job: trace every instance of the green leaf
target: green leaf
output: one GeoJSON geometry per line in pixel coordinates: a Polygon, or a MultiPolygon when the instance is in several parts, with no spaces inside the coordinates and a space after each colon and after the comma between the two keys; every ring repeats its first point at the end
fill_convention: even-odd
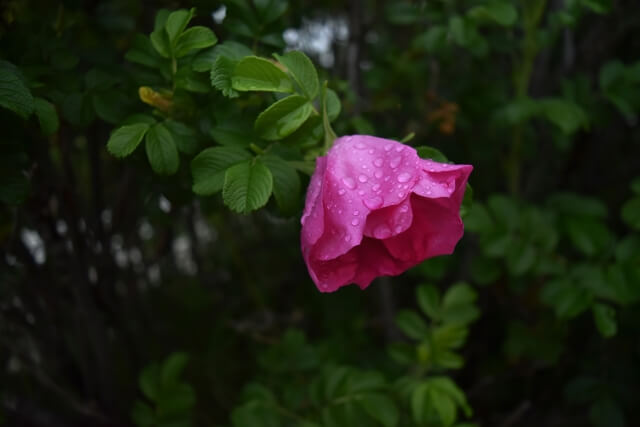
{"type": "Polygon", "coordinates": [[[242,162],[231,167],[226,170],[223,188],[223,199],[226,205],[232,210],[239,213],[248,213],[261,207],[266,204],[271,194],[273,186],[273,176],[267,167],[260,160],[256,159],[255,160],[242,162]]]}
{"type": "Polygon", "coordinates": [[[506,259],[509,272],[514,276],[520,276],[531,270],[535,263],[537,255],[534,245],[521,241],[515,241],[510,247],[506,259]]]}
{"type": "Polygon", "coordinates": [[[238,96],[238,92],[232,88],[232,78],[236,65],[235,61],[223,55],[217,57],[211,70],[210,77],[212,86],[221,91],[223,95],[230,98],[234,98],[238,96]]]}
{"type": "Polygon", "coordinates": [[[293,92],[293,86],[291,81],[285,72],[272,62],[266,59],[253,56],[248,56],[239,61],[234,70],[232,77],[232,88],[238,91],[260,91],[287,92],[293,92]]]}
{"type": "Polygon", "coordinates": [[[462,409],[467,417],[471,417],[472,413],[471,407],[469,406],[464,393],[449,377],[439,376],[441,377],[431,377],[428,381],[430,387],[448,395],[452,398],[456,405],[462,409]]]}
{"type": "Polygon", "coordinates": [[[477,297],[476,291],[468,284],[462,282],[453,285],[445,294],[442,301],[441,317],[445,323],[468,324],[479,318],[480,312],[474,304],[477,297]]]}
{"type": "Polygon", "coordinates": [[[173,120],[168,120],[163,123],[171,133],[178,150],[183,153],[190,155],[193,155],[198,150],[199,144],[199,135],[194,129],[180,122],[173,120]]]}
{"type": "Polygon", "coordinates": [[[113,155],[117,157],[125,157],[131,154],[137,147],[149,129],[151,127],[146,123],[137,123],[135,124],[123,126],[114,131],[111,135],[107,144],[108,151],[113,155]]]}
{"type": "Polygon", "coordinates": [[[151,43],[156,51],[161,56],[165,58],[170,58],[171,52],[170,44],[167,33],[164,29],[160,29],[152,32],[150,36],[151,43]]]}
{"type": "Polygon", "coordinates": [[[35,113],[38,119],[43,134],[48,136],[57,132],[59,125],[59,121],[57,112],[53,104],[42,98],[36,97],[34,100],[34,105],[35,113]]]}
{"type": "Polygon", "coordinates": [[[603,222],[589,218],[574,217],[567,220],[565,225],[568,234],[576,248],[588,256],[593,256],[602,251],[608,246],[611,241],[611,233],[603,222]]]}
{"type": "Polygon", "coordinates": [[[161,371],[161,383],[163,387],[168,387],[173,385],[179,383],[179,378],[189,359],[189,356],[185,353],[181,352],[177,352],[170,355],[163,363],[161,371]]]}
{"type": "Polygon", "coordinates": [[[419,314],[411,310],[400,310],[396,317],[396,324],[406,335],[414,339],[419,340],[423,339],[428,336],[429,332],[427,325],[419,314]]]}
{"type": "Polygon", "coordinates": [[[333,122],[339,115],[341,111],[341,103],[336,93],[332,89],[327,89],[326,94],[326,112],[329,122],[333,122]]]}
{"type": "Polygon", "coordinates": [[[418,304],[425,314],[434,320],[439,319],[440,315],[440,296],[438,291],[436,287],[432,285],[421,285],[417,291],[417,296],[418,304]]]}
{"type": "Polygon", "coordinates": [[[161,175],[171,175],[177,172],[179,165],[179,156],[176,145],[170,132],[162,123],[158,123],[150,128],[146,134],[146,141],[145,146],[148,159],[154,172],[161,175]]]}
{"type": "Polygon", "coordinates": [[[547,305],[553,307],[556,314],[559,318],[568,319],[572,318],[583,312],[591,305],[593,297],[591,293],[579,286],[564,278],[550,281],[546,284],[541,293],[541,300],[547,305]]]}
{"type": "Polygon", "coordinates": [[[607,206],[600,200],[595,198],[582,196],[574,193],[562,192],[564,193],[556,193],[549,198],[549,205],[554,209],[564,214],[568,214],[580,216],[587,216],[599,218],[605,218],[607,215],[607,206]]]}
{"type": "Polygon", "coordinates": [[[348,391],[351,393],[357,393],[378,390],[385,387],[386,383],[384,377],[381,373],[376,371],[360,372],[355,371],[348,377],[348,391]]]}
{"type": "Polygon", "coordinates": [[[289,164],[278,156],[271,155],[267,155],[260,158],[271,172],[273,176],[273,193],[277,203],[283,213],[288,214],[293,214],[298,211],[300,204],[300,180],[297,171],[289,164]]]}
{"type": "Polygon", "coordinates": [[[320,116],[312,114],[304,123],[304,124],[293,133],[281,141],[283,144],[294,145],[301,147],[311,147],[317,144],[323,136],[323,128],[322,119],[320,116]]]}
{"type": "Polygon", "coordinates": [[[421,425],[425,423],[428,417],[428,413],[429,403],[428,399],[429,387],[428,383],[422,383],[415,387],[411,395],[411,406],[413,418],[417,425],[421,425]]]}
{"type": "Polygon", "coordinates": [[[195,9],[186,10],[182,9],[173,12],[169,15],[164,26],[167,34],[170,45],[173,46],[176,44],[176,39],[181,35],[191,19],[192,19],[195,9]]]}
{"type": "Polygon", "coordinates": [[[622,207],[621,213],[621,217],[625,223],[635,230],[640,230],[640,195],[639,197],[635,197],[627,201],[622,207]]]}
{"type": "Polygon", "coordinates": [[[459,348],[464,344],[468,334],[468,329],[460,323],[447,323],[438,327],[433,330],[433,342],[436,348],[447,350],[459,348]]]}
{"type": "Polygon", "coordinates": [[[276,140],[284,138],[292,133],[301,126],[312,113],[313,108],[306,98],[298,95],[291,95],[276,102],[261,113],[257,118],[255,122],[255,129],[260,136],[268,140],[276,140]]]}
{"type": "Polygon", "coordinates": [[[446,27],[439,25],[433,25],[425,32],[417,36],[413,41],[413,48],[422,49],[427,52],[434,53],[444,48],[447,44],[447,37],[448,31],[446,27]]]}
{"type": "Polygon", "coordinates": [[[12,111],[25,119],[30,116],[34,109],[34,100],[31,93],[27,87],[17,67],[6,61],[0,60],[0,106],[12,111]]]}
{"type": "Polygon", "coordinates": [[[155,423],[155,412],[150,406],[145,403],[140,401],[136,401],[133,408],[131,416],[135,424],[139,427],[152,427],[155,423]]]}
{"type": "Polygon", "coordinates": [[[361,396],[358,401],[365,411],[374,419],[386,427],[393,427],[398,424],[399,416],[398,410],[394,402],[388,397],[384,395],[376,393],[368,393],[361,396]]]}
{"type": "Polygon", "coordinates": [[[278,61],[284,65],[302,90],[307,99],[312,100],[318,95],[320,85],[316,69],[310,59],[303,53],[299,51],[291,51],[281,56],[276,54],[274,55],[278,61]]]}
{"type": "Polygon", "coordinates": [[[470,17],[478,20],[494,22],[502,26],[507,27],[513,26],[517,21],[518,14],[515,6],[509,2],[505,1],[490,1],[488,4],[472,8],[468,13],[470,17]]]}
{"type": "Polygon", "coordinates": [[[126,52],[125,57],[128,61],[132,62],[153,68],[158,68],[161,66],[162,60],[154,48],[154,46],[149,37],[140,34],[136,34],[132,41],[131,48],[126,52]]]}
{"type": "Polygon", "coordinates": [[[585,111],[577,104],[569,100],[557,98],[550,98],[537,101],[540,107],[540,113],[548,120],[557,126],[565,134],[569,135],[574,133],[581,128],[586,128],[588,124],[588,118],[585,111]]]}
{"type": "Polygon", "coordinates": [[[159,393],[160,385],[160,366],[156,363],[151,363],[144,368],[141,373],[139,377],[139,386],[143,393],[148,399],[152,401],[156,399],[159,393]]]}
{"type": "Polygon", "coordinates": [[[455,404],[452,398],[447,394],[433,388],[429,388],[429,398],[433,407],[438,414],[442,423],[445,427],[452,426],[455,422],[457,417],[455,404]]]}
{"type": "Polygon", "coordinates": [[[202,26],[194,26],[185,31],[178,37],[175,49],[175,57],[179,58],[188,54],[195,50],[202,49],[212,46],[217,42],[217,38],[213,32],[209,28],[202,26]]]}
{"type": "Polygon", "coordinates": [[[193,185],[192,190],[199,195],[211,195],[221,190],[224,184],[225,176],[225,171],[230,167],[244,161],[251,159],[251,154],[243,149],[235,147],[212,147],[204,150],[195,157],[191,163],[191,169],[193,177],[193,185]]]}
{"type": "Polygon", "coordinates": [[[612,337],[617,333],[616,312],[614,308],[608,305],[600,303],[597,303],[592,306],[594,321],[598,330],[603,337],[608,338],[612,337]]]}
{"type": "Polygon", "coordinates": [[[430,159],[435,161],[445,163],[449,161],[444,154],[438,150],[432,147],[426,146],[415,147],[420,158],[426,159],[430,159]]]}

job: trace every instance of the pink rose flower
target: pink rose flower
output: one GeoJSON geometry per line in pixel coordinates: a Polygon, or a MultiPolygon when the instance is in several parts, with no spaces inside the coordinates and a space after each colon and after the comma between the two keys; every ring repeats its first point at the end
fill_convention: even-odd
{"type": "Polygon", "coordinates": [[[397,275],[428,258],[452,253],[463,232],[463,225],[459,213],[468,177],[473,166],[446,164],[419,158],[415,149],[395,141],[369,136],[355,135],[338,138],[326,156],[317,158],[316,167],[307,192],[305,208],[302,218],[301,247],[310,275],[321,292],[332,292],[345,285],[355,282],[364,290],[375,277],[397,275]]]}

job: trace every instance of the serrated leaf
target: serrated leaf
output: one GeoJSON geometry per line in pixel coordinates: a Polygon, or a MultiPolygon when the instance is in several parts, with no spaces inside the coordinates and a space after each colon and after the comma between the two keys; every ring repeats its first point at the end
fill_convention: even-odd
{"type": "Polygon", "coordinates": [[[113,132],[107,144],[107,148],[110,153],[117,157],[125,157],[131,154],[137,147],[149,129],[151,127],[146,123],[137,123],[135,124],[122,126],[113,132]]]}
{"type": "Polygon", "coordinates": [[[223,188],[225,177],[225,171],[230,167],[244,161],[251,159],[251,154],[243,149],[235,147],[212,147],[204,150],[193,159],[191,163],[191,169],[193,177],[193,185],[192,189],[196,194],[203,195],[210,195],[219,191],[223,188]]]}
{"type": "Polygon", "coordinates": [[[609,338],[613,336],[617,333],[616,312],[614,308],[608,305],[600,303],[595,303],[592,308],[593,315],[596,326],[601,335],[606,338],[609,338]]]}
{"type": "Polygon", "coordinates": [[[147,132],[145,146],[148,159],[152,168],[157,174],[164,175],[171,175],[178,171],[179,163],[179,156],[176,145],[170,132],[162,123],[158,123],[150,128],[147,132]]]}
{"type": "Polygon", "coordinates": [[[423,339],[428,336],[429,331],[426,323],[415,311],[409,310],[400,310],[396,317],[396,323],[403,333],[412,338],[418,340],[423,339]]]}
{"type": "Polygon", "coordinates": [[[180,122],[173,120],[168,120],[163,123],[171,133],[177,148],[180,152],[190,155],[194,154],[198,150],[199,144],[199,137],[197,132],[192,128],[180,122]]]}
{"type": "Polygon", "coordinates": [[[293,214],[299,209],[300,193],[300,180],[295,168],[290,165],[284,160],[279,157],[272,155],[265,155],[261,159],[271,172],[273,176],[273,193],[277,203],[283,213],[288,214],[293,214]]]}
{"type": "Polygon", "coordinates": [[[8,109],[25,119],[30,116],[34,109],[34,100],[32,95],[25,83],[17,67],[6,61],[0,60],[0,106],[8,109]]]}
{"type": "Polygon", "coordinates": [[[42,98],[36,97],[34,100],[34,109],[42,130],[43,134],[48,136],[57,132],[59,125],[59,121],[57,112],[53,104],[42,98]]]}
{"type": "Polygon", "coordinates": [[[232,210],[239,213],[248,213],[261,207],[266,204],[271,194],[273,186],[273,176],[267,167],[259,159],[254,159],[237,164],[231,167],[225,172],[225,176],[223,188],[223,199],[226,205],[232,210]]]}
{"type": "Polygon", "coordinates": [[[188,54],[195,50],[202,49],[212,46],[217,42],[217,38],[213,32],[213,31],[206,27],[202,26],[194,26],[183,32],[177,39],[175,50],[175,57],[179,58],[188,54]]]}
{"type": "Polygon", "coordinates": [[[212,86],[221,91],[223,95],[230,98],[234,98],[238,96],[238,92],[232,88],[232,78],[236,65],[235,61],[223,55],[217,57],[211,70],[210,77],[212,86]]]}
{"type": "Polygon", "coordinates": [[[281,139],[291,134],[301,126],[307,119],[312,114],[313,108],[306,98],[298,95],[291,95],[276,102],[260,114],[255,121],[255,129],[260,136],[268,140],[276,140],[281,139]]]}
{"type": "Polygon", "coordinates": [[[276,54],[274,55],[288,70],[302,90],[307,99],[312,100],[318,95],[320,85],[316,69],[310,59],[303,53],[299,51],[291,51],[281,56],[276,54]]]}
{"type": "Polygon", "coordinates": [[[398,424],[399,416],[398,410],[394,402],[388,397],[384,395],[376,393],[367,393],[360,396],[358,401],[365,411],[374,419],[386,427],[393,427],[398,424]]]}
{"type": "Polygon", "coordinates": [[[232,88],[238,91],[268,91],[288,93],[293,91],[293,85],[287,74],[270,61],[263,58],[252,56],[244,58],[238,62],[233,72],[232,79],[232,88]]]}

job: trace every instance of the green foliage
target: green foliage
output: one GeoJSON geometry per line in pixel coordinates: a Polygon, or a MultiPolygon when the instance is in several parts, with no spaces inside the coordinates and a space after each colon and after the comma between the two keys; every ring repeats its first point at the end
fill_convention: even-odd
{"type": "Polygon", "coordinates": [[[132,412],[132,419],[138,427],[149,427],[153,426],[162,427],[176,426],[187,427],[192,425],[192,412],[196,399],[195,393],[191,385],[185,382],[180,378],[189,358],[186,353],[172,353],[162,364],[156,363],[149,364],[141,373],[139,379],[139,386],[146,400],[139,400],[135,402],[132,412]]]}

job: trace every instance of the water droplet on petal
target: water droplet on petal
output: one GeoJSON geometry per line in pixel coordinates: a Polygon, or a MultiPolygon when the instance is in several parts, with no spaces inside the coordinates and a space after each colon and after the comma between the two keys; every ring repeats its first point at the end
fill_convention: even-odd
{"type": "Polygon", "coordinates": [[[379,179],[380,178],[383,176],[383,172],[381,170],[377,170],[374,174],[375,177],[379,179]]]}
{"type": "Polygon", "coordinates": [[[376,167],[382,167],[383,163],[384,162],[382,158],[378,158],[373,161],[375,162],[373,162],[376,167]]]}
{"type": "Polygon", "coordinates": [[[396,147],[395,151],[398,152],[400,152],[404,150],[404,146],[401,145],[401,146],[396,147]]]}
{"type": "Polygon", "coordinates": [[[400,174],[397,177],[398,182],[403,183],[407,182],[411,179],[411,175],[408,173],[404,172],[400,174]]]}
{"type": "Polygon", "coordinates": [[[410,209],[409,208],[407,205],[403,205],[400,207],[400,211],[402,212],[406,212],[410,209]]]}
{"type": "Polygon", "coordinates": [[[346,187],[350,189],[354,189],[356,186],[356,184],[354,180],[350,177],[346,177],[342,179],[342,181],[346,187]]]}
{"type": "Polygon", "coordinates": [[[384,150],[388,152],[389,151],[392,149],[393,145],[394,144],[388,143],[390,144],[385,145],[384,150]]]}
{"type": "Polygon", "coordinates": [[[378,191],[380,188],[381,187],[380,184],[376,184],[372,186],[372,190],[374,191],[378,191]]]}
{"type": "Polygon", "coordinates": [[[359,143],[356,143],[355,147],[358,149],[365,149],[366,147],[367,146],[363,143],[361,142],[357,142],[359,143]]]}
{"type": "Polygon", "coordinates": [[[369,154],[373,154],[374,152],[374,150],[373,149],[369,149],[368,152],[369,154]]]}
{"type": "Polygon", "coordinates": [[[339,195],[344,195],[346,191],[347,190],[345,190],[341,188],[338,192],[339,195]]]}
{"type": "Polygon", "coordinates": [[[405,196],[405,192],[402,191],[398,193],[398,195],[401,199],[402,198],[405,196]]]}
{"type": "Polygon", "coordinates": [[[396,168],[401,163],[402,159],[402,158],[398,156],[392,159],[389,164],[391,168],[396,168]]]}
{"type": "Polygon", "coordinates": [[[365,191],[363,190],[359,190],[358,193],[361,197],[362,196],[365,194],[365,191]]]}
{"type": "Polygon", "coordinates": [[[351,238],[351,237],[348,233],[346,236],[345,234],[344,241],[346,242],[350,242],[351,238]]]}
{"type": "Polygon", "coordinates": [[[362,183],[366,183],[368,181],[368,177],[366,175],[363,174],[359,175],[358,180],[358,181],[362,183]]]}
{"type": "Polygon", "coordinates": [[[371,198],[364,201],[365,206],[369,208],[370,209],[376,209],[383,205],[383,200],[380,196],[376,196],[371,198]]]}
{"type": "Polygon", "coordinates": [[[354,210],[353,213],[354,216],[358,216],[360,212],[358,210],[354,210]]]}
{"type": "Polygon", "coordinates": [[[352,220],[351,223],[354,226],[360,225],[358,224],[360,223],[359,219],[356,218],[352,220]]]}
{"type": "Polygon", "coordinates": [[[403,231],[403,227],[399,225],[395,227],[395,232],[397,233],[401,233],[403,231]]]}

